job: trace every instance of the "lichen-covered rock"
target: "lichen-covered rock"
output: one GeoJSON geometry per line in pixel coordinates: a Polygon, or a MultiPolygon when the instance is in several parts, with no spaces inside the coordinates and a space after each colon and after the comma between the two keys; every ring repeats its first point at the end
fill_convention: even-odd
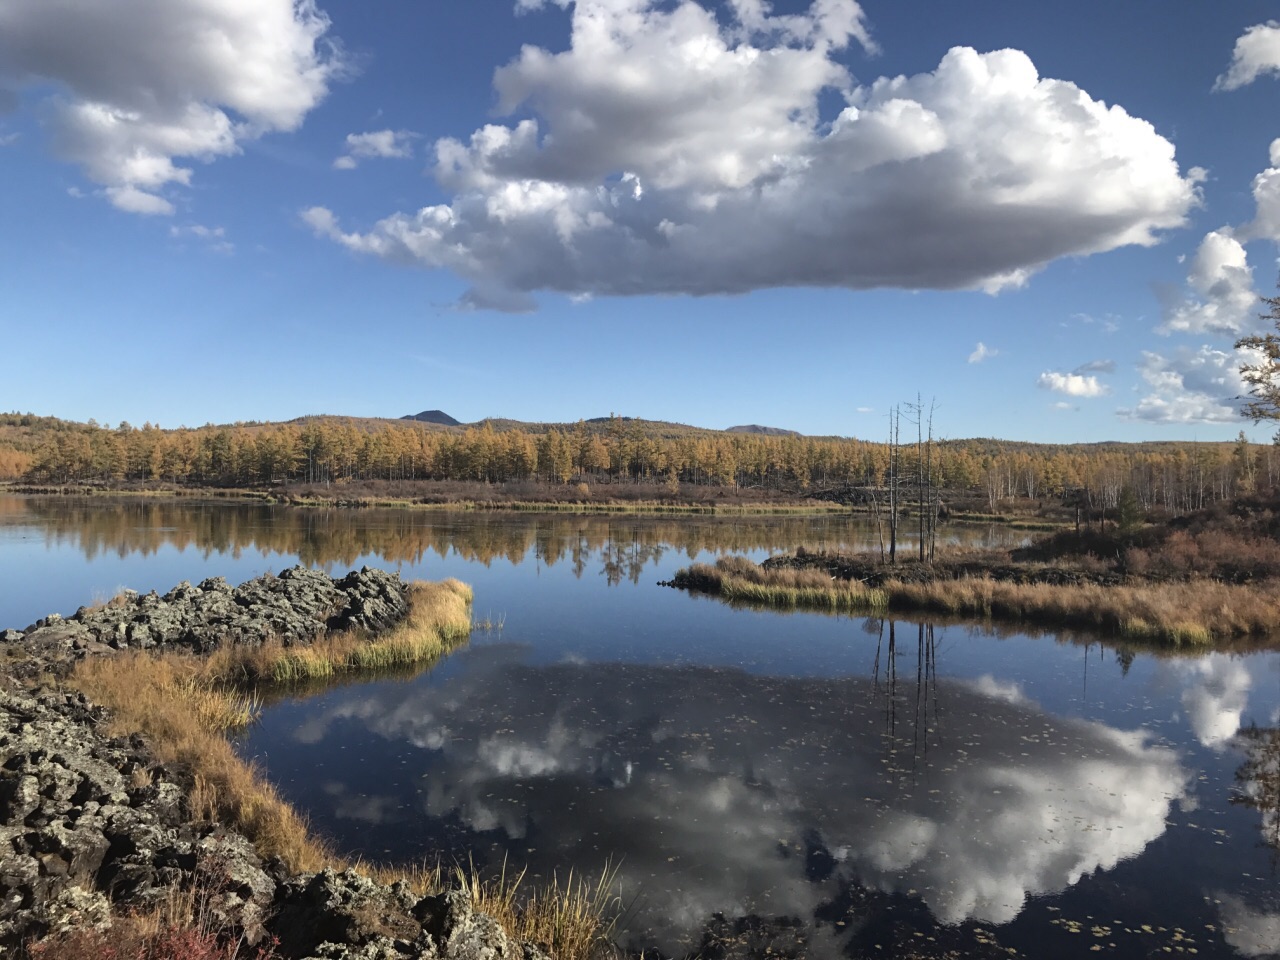
{"type": "Polygon", "coordinates": [[[160,902],[198,878],[211,893],[209,907],[215,917],[257,942],[275,895],[275,883],[262,869],[252,845],[241,836],[184,823],[184,788],[151,762],[140,738],[109,738],[103,733],[105,715],[78,695],[46,692],[34,694],[0,688],[0,953],[24,939],[66,929],[106,924],[112,904],[143,907],[160,902]],[[148,784],[135,775],[147,770],[148,784]]]}
{"type": "Polygon", "coordinates": [[[280,896],[273,930],[285,952],[291,955],[306,956],[314,954],[326,943],[360,947],[382,940],[412,943],[422,935],[422,924],[412,915],[416,900],[405,889],[386,887],[349,870],[341,872],[325,870],[312,875],[301,877],[286,885],[280,896]]]}

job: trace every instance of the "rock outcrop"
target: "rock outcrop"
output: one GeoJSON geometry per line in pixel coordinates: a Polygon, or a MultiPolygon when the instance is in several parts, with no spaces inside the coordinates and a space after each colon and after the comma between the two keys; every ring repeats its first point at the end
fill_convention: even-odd
{"type": "Polygon", "coordinates": [[[20,644],[29,661],[18,673],[28,675],[67,664],[87,654],[130,648],[145,649],[162,645],[179,645],[203,653],[225,644],[260,644],[274,638],[287,645],[310,642],[329,629],[361,628],[376,634],[399,622],[407,612],[405,586],[398,575],[364,567],[336,581],[321,571],[298,567],[232,587],[221,577],[209,578],[194,586],[184,581],[164,595],[127,591],[98,608],[82,607],[66,619],[54,613],[21,631],[7,630],[0,637],[6,644],[20,644]]]}

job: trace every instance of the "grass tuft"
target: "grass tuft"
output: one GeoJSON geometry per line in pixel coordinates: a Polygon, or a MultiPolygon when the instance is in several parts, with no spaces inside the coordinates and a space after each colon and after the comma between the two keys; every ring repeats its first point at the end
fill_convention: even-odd
{"type": "Polygon", "coordinates": [[[563,885],[555,875],[549,883],[525,895],[521,890],[526,871],[511,876],[505,861],[497,877],[485,879],[473,863],[455,868],[455,887],[465,892],[475,908],[493,916],[511,935],[540,944],[553,958],[586,958],[611,953],[612,938],[617,919],[622,913],[621,899],[614,891],[617,886],[617,868],[607,865],[595,881],[569,873],[563,885]]]}

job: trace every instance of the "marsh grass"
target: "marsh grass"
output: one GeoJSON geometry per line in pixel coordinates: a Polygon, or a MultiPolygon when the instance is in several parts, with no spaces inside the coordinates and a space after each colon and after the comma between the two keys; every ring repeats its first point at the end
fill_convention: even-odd
{"type": "Polygon", "coordinates": [[[722,558],[715,566],[696,564],[676,574],[676,585],[715,594],[729,601],[746,601],[785,609],[799,608],[845,612],[918,611],[1105,631],[1131,639],[1176,646],[1203,646],[1221,640],[1269,632],[1280,626],[1280,594],[1271,585],[1235,585],[1208,580],[1138,583],[1112,586],[1084,583],[1074,585],[1024,584],[978,576],[915,583],[887,580],[874,589],[854,581],[835,579],[820,569],[763,569],[743,557],[722,558]]]}
{"type": "Polygon", "coordinates": [[[492,913],[510,934],[557,946],[552,955],[567,960],[587,960],[605,953],[612,932],[610,890],[616,875],[608,871],[595,886],[575,879],[525,891],[519,878],[483,879],[474,867],[451,878],[436,865],[382,865],[344,859],[312,833],[306,821],[251,764],[238,756],[226,735],[253,723],[264,697],[274,692],[370,672],[377,674],[429,662],[468,640],[471,629],[471,589],[456,580],[410,584],[408,617],[394,629],[371,639],[357,632],[328,635],[306,648],[270,643],[257,648],[225,646],[208,656],[138,652],[89,658],[79,663],[69,683],[112,713],[113,734],[144,733],[158,762],[184,769],[191,779],[187,810],[194,818],[224,822],[244,833],[263,857],[278,856],[291,871],[352,868],[385,884],[404,879],[420,894],[439,893],[452,878],[469,895],[477,909],[492,913]]]}

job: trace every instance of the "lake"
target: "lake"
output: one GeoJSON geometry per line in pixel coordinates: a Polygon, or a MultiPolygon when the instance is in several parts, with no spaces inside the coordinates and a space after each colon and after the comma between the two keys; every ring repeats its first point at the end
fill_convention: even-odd
{"type": "MultiPolygon", "coordinates": [[[[628,906],[620,938],[666,955],[971,956],[1274,956],[1280,947],[1280,654],[1266,650],[1174,657],[1116,645],[1103,638],[957,624],[745,610],[655,585],[689,562],[739,552],[757,559],[801,545],[814,549],[873,549],[877,534],[865,518],[662,518],[380,510],[327,511],[244,505],[0,497],[0,626],[18,626],[130,588],[146,591],[218,574],[234,582],[301,562],[337,573],[368,563],[426,580],[454,576],[475,587],[475,617],[492,625],[432,670],[273,701],[238,744],[341,851],[374,860],[526,865],[532,877],[598,872],[611,863],[628,906]]],[[[945,536],[966,546],[1009,546],[1024,535],[1004,528],[951,526],[945,536]]]]}

